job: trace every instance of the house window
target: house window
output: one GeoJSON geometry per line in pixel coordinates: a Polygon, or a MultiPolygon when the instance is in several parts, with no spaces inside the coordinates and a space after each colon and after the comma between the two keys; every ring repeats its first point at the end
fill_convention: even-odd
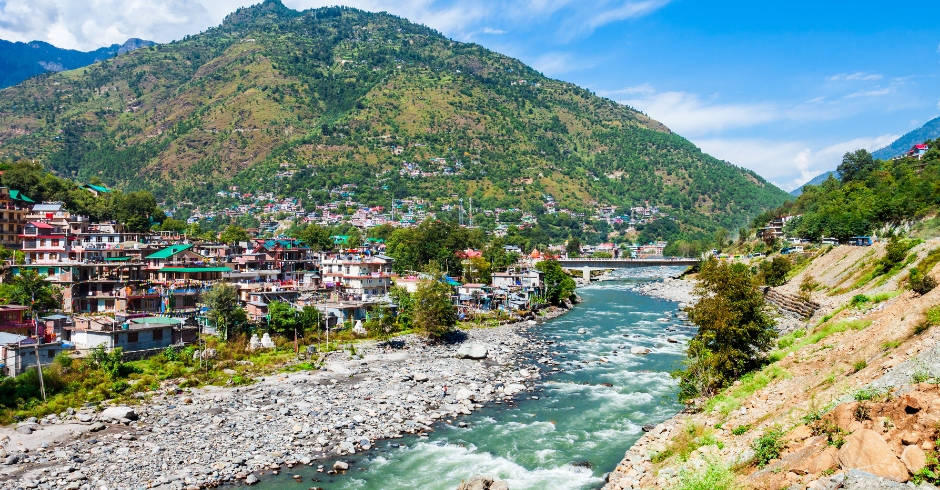
{"type": "Polygon", "coordinates": [[[47,351],[47,357],[51,359],[52,358],[54,358],[56,354],[56,350],[54,349],[50,349],[48,350],[47,351]]]}
{"type": "Polygon", "coordinates": [[[137,332],[131,332],[129,333],[128,334],[128,343],[137,343],[139,340],[139,333],[137,332]]]}
{"type": "Polygon", "coordinates": [[[153,340],[162,340],[163,338],[163,330],[154,330],[153,333],[153,340]]]}

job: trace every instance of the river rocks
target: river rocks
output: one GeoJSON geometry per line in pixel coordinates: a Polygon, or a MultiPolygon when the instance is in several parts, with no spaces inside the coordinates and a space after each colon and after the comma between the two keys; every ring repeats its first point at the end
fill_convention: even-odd
{"type": "Polygon", "coordinates": [[[333,467],[335,470],[339,470],[344,471],[349,469],[349,464],[343,461],[338,461],[334,463],[333,467]]]}
{"type": "Polygon", "coordinates": [[[487,357],[488,350],[487,350],[486,346],[480,344],[467,342],[461,345],[456,354],[457,357],[463,359],[483,359],[487,357]]]}
{"type": "MultiPolygon", "coordinates": [[[[391,348],[368,341],[356,346],[357,356],[352,360],[345,350],[319,355],[327,369],[264,374],[249,385],[236,387],[208,386],[181,390],[172,379],[158,392],[150,392],[140,405],[113,407],[104,404],[100,413],[92,405],[58,416],[72,424],[101,422],[80,427],[81,432],[96,431],[81,437],[52,442],[49,448],[20,454],[7,445],[8,456],[0,461],[23,474],[0,484],[0,488],[32,488],[38,464],[53,469],[42,477],[48,488],[66,488],[66,466],[89,476],[79,488],[209,488],[229,484],[254,484],[267,475],[300,464],[315,464],[320,461],[374,449],[375,441],[429,432],[436,423],[462,423],[454,418],[472,413],[488,402],[498,402],[529,389],[543,374],[539,365],[517,366],[520,360],[549,355],[546,342],[521,335],[528,324],[520,323],[466,331],[464,343],[486,346],[486,363],[456,356],[461,344],[445,342],[429,343],[415,335],[397,337],[399,347],[391,348]],[[61,471],[55,478],[51,471],[61,471]]],[[[58,423],[58,417],[48,416],[36,424],[36,428],[58,423]]],[[[556,316],[561,309],[547,309],[545,317],[556,316]]],[[[264,348],[261,339],[254,337],[255,348],[264,348]]],[[[38,433],[22,440],[37,440],[38,433]]],[[[325,467],[322,472],[341,470],[325,467]]]]}
{"type": "Polygon", "coordinates": [[[498,480],[493,477],[484,475],[476,475],[462,482],[457,488],[457,490],[508,490],[508,484],[504,481],[498,480]]]}
{"type": "Polygon", "coordinates": [[[635,346],[630,349],[631,354],[638,355],[643,355],[648,354],[650,353],[650,349],[644,347],[636,346],[635,346]]]}
{"type": "Polygon", "coordinates": [[[33,431],[31,427],[27,425],[22,425],[16,428],[16,432],[22,434],[32,434],[33,431]]]}
{"type": "Polygon", "coordinates": [[[579,329],[578,329],[577,333],[582,335],[587,333],[587,330],[585,328],[581,328],[579,329]]]}
{"type": "Polygon", "coordinates": [[[891,448],[879,434],[869,429],[860,429],[847,437],[845,443],[839,451],[839,462],[843,469],[858,469],[899,482],[908,481],[908,471],[906,467],[894,454],[891,448]]]}
{"type": "Polygon", "coordinates": [[[125,406],[120,406],[118,407],[111,407],[103,411],[100,416],[102,419],[119,421],[123,419],[137,420],[138,416],[134,410],[125,406]]]}

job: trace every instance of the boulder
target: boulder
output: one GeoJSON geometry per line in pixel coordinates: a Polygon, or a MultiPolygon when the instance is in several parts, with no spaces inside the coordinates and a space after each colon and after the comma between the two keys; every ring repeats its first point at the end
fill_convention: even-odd
{"type": "Polygon", "coordinates": [[[833,446],[827,446],[822,453],[805,458],[798,462],[791,470],[798,475],[810,474],[815,475],[834,468],[838,466],[838,450],[833,446]]]}
{"type": "Polygon", "coordinates": [[[482,359],[487,358],[488,350],[484,345],[476,343],[465,343],[457,350],[456,357],[463,359],[482,359]]]}
{"type": "Polygon", "coordinates": [[[138,415],[131,408],[124,406],[120,406],[118,407],[111,407],[105,410],[101,413],[101,417],[107,419],[120,420],[126,418],[130,420],[138,420],[138,415]]]}
{"type": "Polygon", "coordinates": [[[498,480],[493,477],[485,475],[474,475],[469,479],[462,482],[457,488],[457,490],[508,490],[508,484],[504,481],[498,480]]]}
{"type": "Polygon", "coordinates": [[[504,389],[504,393],[508,395],[513,395],[520,392],[525,390],[525,386],[521,384],[508,384],[504,389]]]}
{"type": "Polygon", "coordinates": [[[845,470],[856,469],[899,482],[906,482],[909,478],[907,467],[896,457],[890,447],[878,433],[868,429],[861,429],[848,436],[838,455],[840,465],[845,470]]]}
{"type": "Polygon", "coordinates": [[[427,374],[423,373],[415,373],[413,377],[414,381],[419,382],[425,382],[429,380],[429,376],[427,374]]]}
{"type": "Polygon", "coordinates": [[[28,426],[21,426],[16,428],[16,432],[22,434],[32,434],[32,429],[28,426]]]}
{"type": "Polygon", "coordinates": [[[648,348],[636,346],[631,348],[630,352],[632,353],[630,354],[640,355],[649,354],[650,350],[648,348]]]}
{"type": "Polygon", "coordinates": [[[471,391],[467,389],[459,389],[456,394],[455,396],[456,400],[464,400],[471,399],[474,397],[474,393],[471,391]]]}
{"type": "Polygon", "coordinates": [[[334,463],[333,468],[337,470],[342,470],[344,471],[349,469],[349,464],[343,461],[338,461],[334,463]]]}
{"type": "Polygon", "coordinates": [[[257,484],[259,480],[257,476],[253,474],[249,474],[247,478],[245,479],[245,483],[248,485],[252,485],[257,484]]]}
{"type": "Polygon", "coordinates": [[[904,449],[901,455],[901,460],[907,468],[910,473],[913,474],[923,469],[926,463],[926,454],[921,448],[915,445],[907,445],[904,449]]]}
{"type": "Polygon", "coordinates": [[[580,328],[577,332],[579,334],[586,334],[587,332],[588,331],[584,328],[580,328]]]}
{"type": "Polygon", "coordinates": [[[75,417],[79,422],[88,422],[92,421],[93,417],[92,415],[85,413],[79,413],[75,415],[75,417]]]}

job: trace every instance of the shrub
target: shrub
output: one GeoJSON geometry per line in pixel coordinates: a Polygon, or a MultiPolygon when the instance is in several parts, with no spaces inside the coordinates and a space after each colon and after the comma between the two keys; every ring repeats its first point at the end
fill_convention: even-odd
{"type": "Polygon", "coordinates": [[[741,425],[731,430],[732,434],[737,436],[745,433],[750,430],[750,425],[741,425]]]}
{"type": "Polygon", "coordinates": [[[925,311],[924,320],[914,327],[913,333],[916,335],[920,334],[935,326],[940,325],[940,305],[932,307],[925,311]]]}
{"type": "Polygon", "coordinates": [[[894,267],[902,263],[907,257],[908,251],[915,246],[917,242],[913,240],[902,240],[896,237],[892,237],[886,247],[886,255],[879,261],[880,272],[883,274],[890,272],[894,267]]]}
{"type": "Polygon", "coordinates": [[[717,460],[708,460],[707,464],[703,470],[696,471],[687,468],[680,472],[679,477],[679,481],[674,490],[731,490],[735,488],[735,479],[734,475],[728,466],[717,460]]]}
{"type": "Polygon", "coordinates": [[[923,295],[928,293],[937,287],[937,281],[926,273],[921,273],[918,268],[912,268],[908,278],[908,283],[912,290],[917,293],[923,295]]]}
{"type": "Polygon", "coordinates": [[[122,381],[117,381],[113,383],[110,389],[113,393],[122,393],[127,390],[130,386],[126,381],[120,380],[122,381]]]}
{"type": "Polygon", "coordinates": [[[67,372],[72,366],[74,362],[74,360],[65,350],[56,355],[54,359],[53,364],[59,366],[62,370],[67,372]]]}
{"type": "Polygon", "coordinates": [[[752,444],[752,450],[756,453],[752,461],[759,467],[763,467],[771,461],[779,457],[784,447],[783,437],[784,433],[780,428],[775,427],[764,432],[762,436],[756,439],[752,444]]]}
{"type": "Polygon", "coordinates": [[[854,362],[853,365],[854,372],[858,372],[867,367],[867,361],[863,359],[861,359],[854,362]]]}
{"type": "Polygon", "coordinates": [[[790,260],[786,258],[777,256],[771,261],[765,261],[760,263],[760,274],[763,279],[763,284],[770,286],[779,286],[785,283],[787,274],[792,267],[790,260]]]}

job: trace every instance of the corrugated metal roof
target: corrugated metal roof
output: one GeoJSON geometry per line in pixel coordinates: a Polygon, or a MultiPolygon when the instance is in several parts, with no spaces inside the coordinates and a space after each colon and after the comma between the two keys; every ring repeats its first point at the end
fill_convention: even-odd
{"type": "Polygon", "coordinates": [[[61,204],[35,204],[32,209],[34,211],[59,211],[63,208],[61,204]]]}
{"type": "Polygon", "coordinates": [[[176,254],[189,249],[194,245],[175,245],[165,248],[150,255],[144,258],[147,259],[162,259],[169,258],[176,254]]]}
{"type": "Polygon", "coordinates": [[[0,332],[0,345],[5,345],[19,342],[30,337],[26,336],[20,335],[7,332],[0,332]]]}

